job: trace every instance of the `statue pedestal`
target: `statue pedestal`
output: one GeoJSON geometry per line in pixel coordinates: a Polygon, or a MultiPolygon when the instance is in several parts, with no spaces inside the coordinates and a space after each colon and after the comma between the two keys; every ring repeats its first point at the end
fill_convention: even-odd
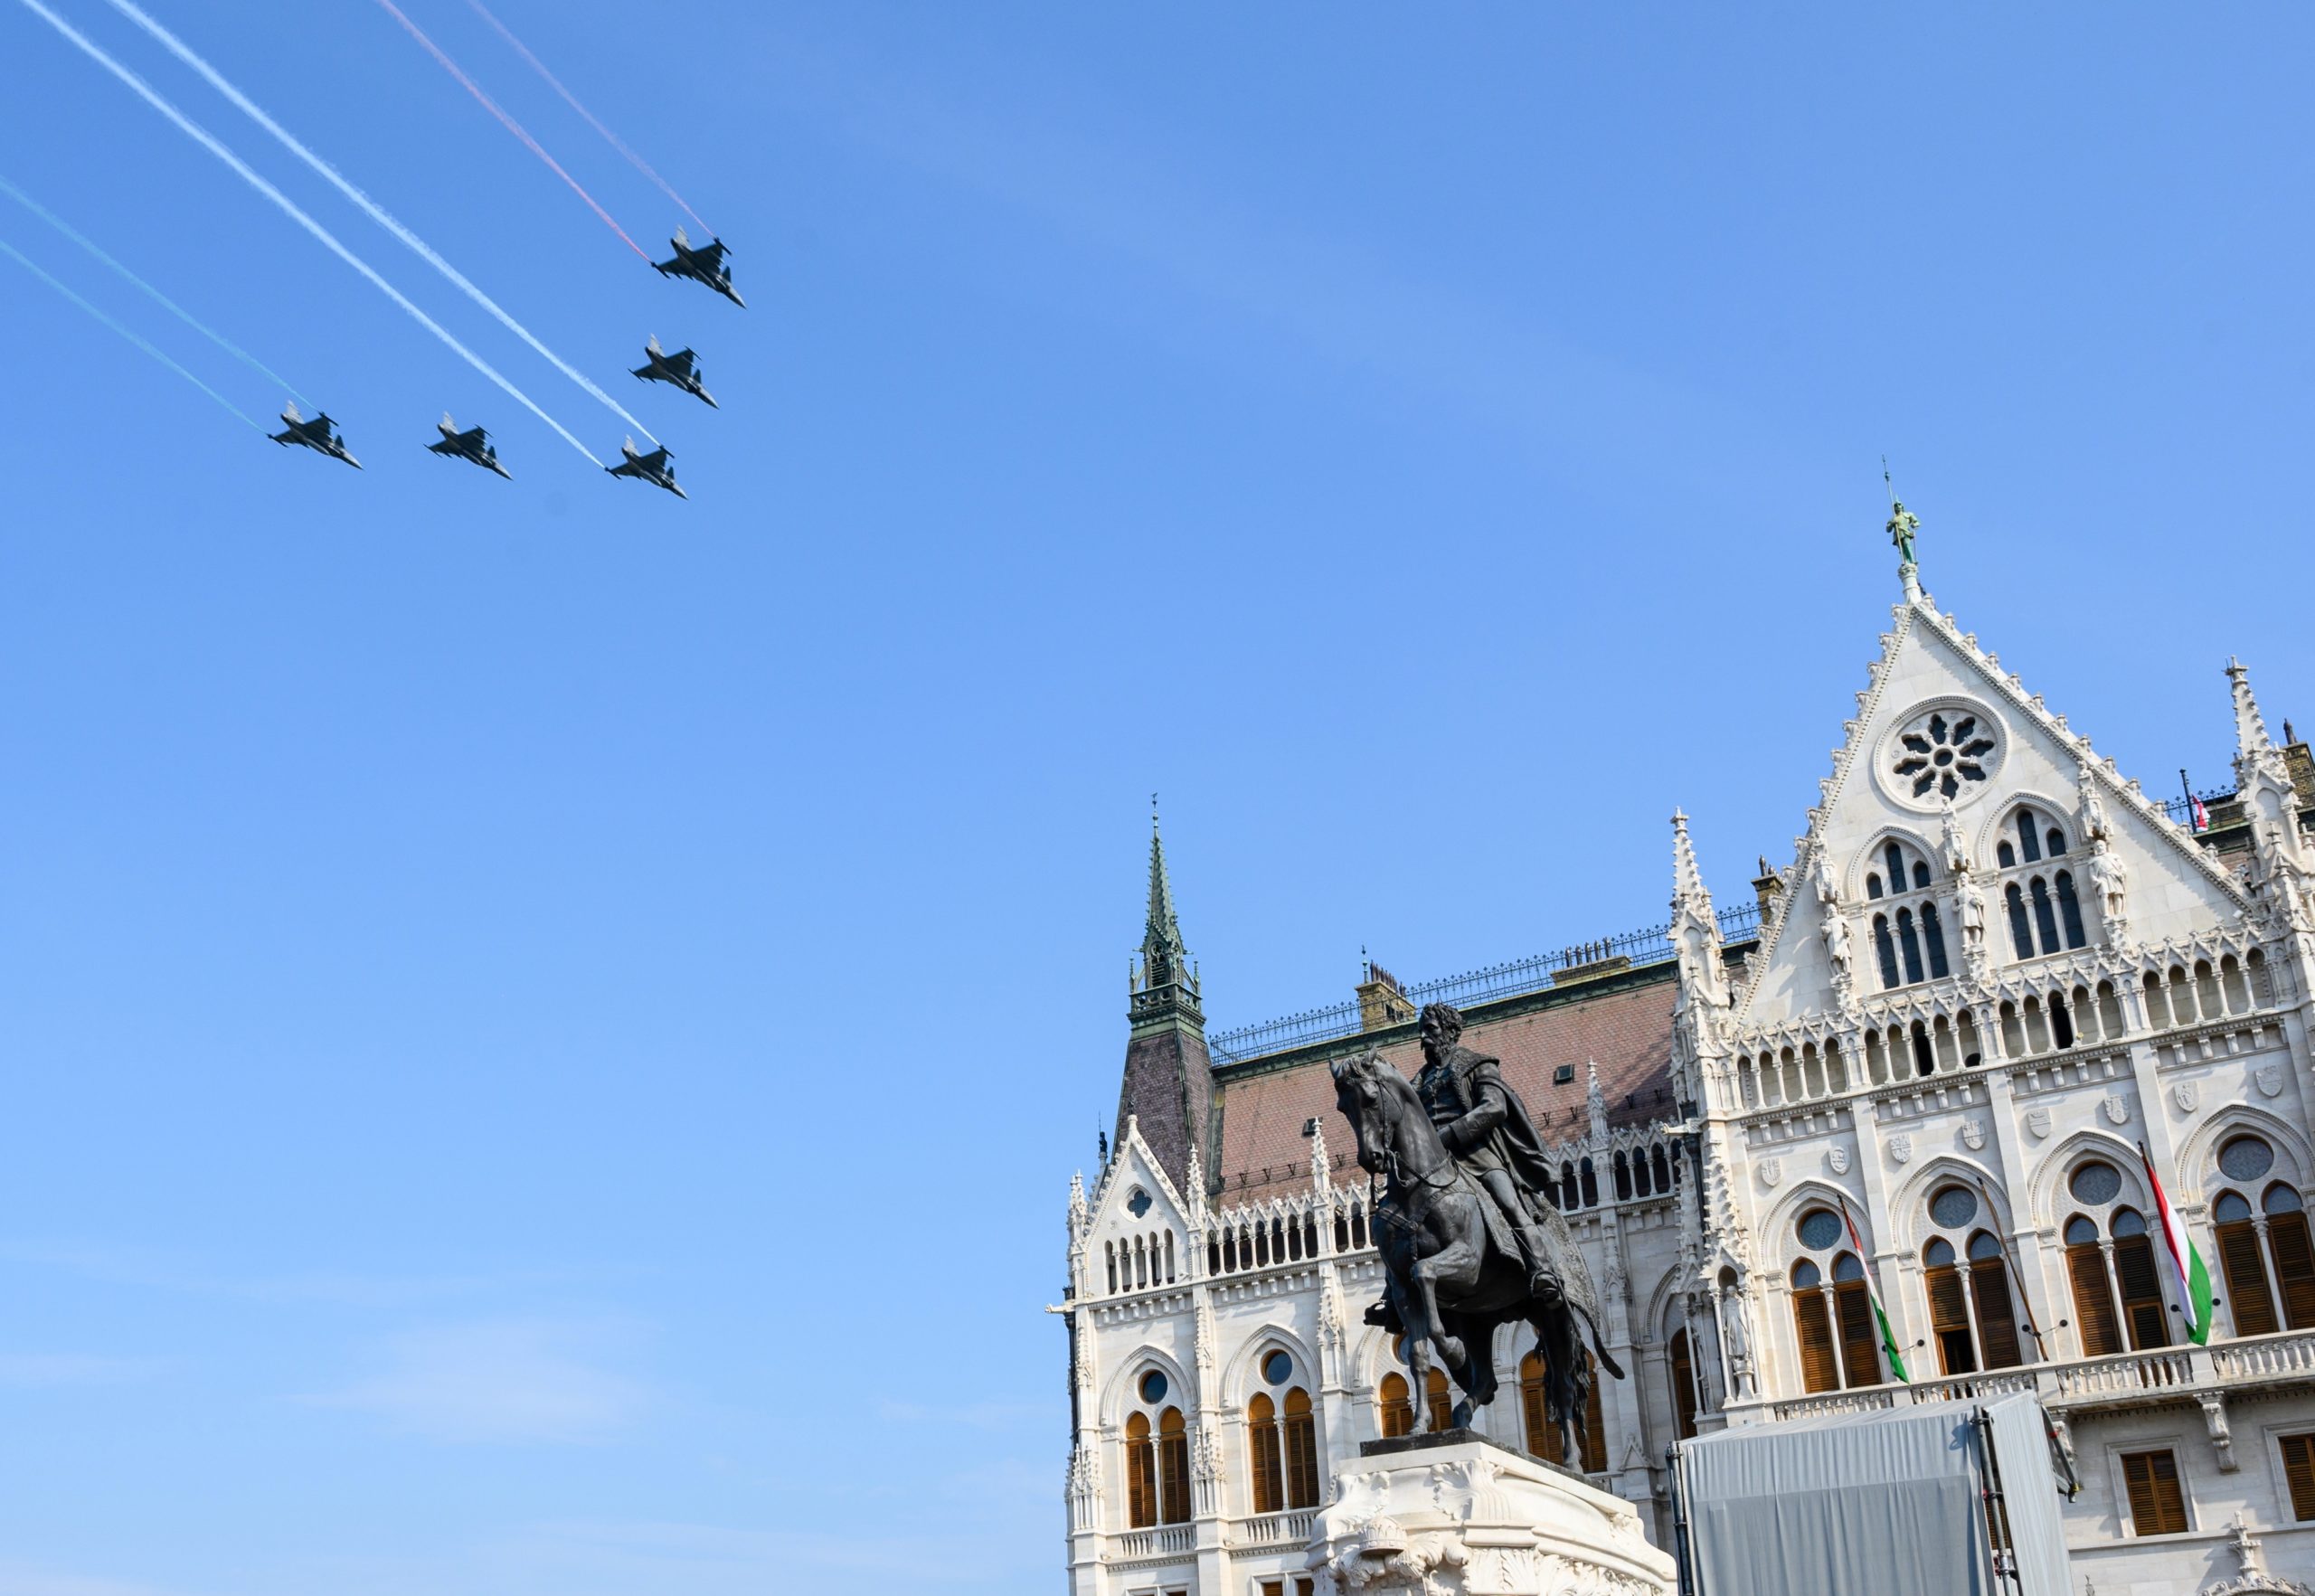
{"type": "Polygon", "coordinates": [[[1632,1506],[1570,1473],[1461,1430],[1365,1444],[1360,1460],[1337,1470],[1336,1499],[1314,1522],[1309,1564],[1328,1596],[1668,1596],[1676,1590],[1674,1560],[1649,1542],[1632,1506]]]}

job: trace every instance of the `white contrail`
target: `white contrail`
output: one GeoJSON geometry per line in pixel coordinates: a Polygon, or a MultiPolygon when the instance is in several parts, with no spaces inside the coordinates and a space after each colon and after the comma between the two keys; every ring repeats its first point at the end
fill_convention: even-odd
{"type": "Polygon", "coordinates": [[[283,127],[193,50],[130,0],[109,0],[115,9],[130,19],[335,187],[433,267],[556,368],[656,444],[656,435],[590,378],[562,359],[411,230],[283,127]]]}
{"type": "Polygon", "coordinates": [[[298,206],[232,153],[229,148],[38,0],[20,1],[232,169],[478,371],[546,423],[598,467],[603,464],[586,446],[500,373],[427,315],[298,206]]]}

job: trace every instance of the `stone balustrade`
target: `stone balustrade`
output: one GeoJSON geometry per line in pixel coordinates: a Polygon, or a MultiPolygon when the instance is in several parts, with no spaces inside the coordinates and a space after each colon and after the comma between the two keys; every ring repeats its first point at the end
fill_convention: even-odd
{"type": "Polygon", "coordinates": [[[2035,1394],[2047,1406],[2059,1411],[2147,1405],[2150,1402],[2192,1401],[2203,1393],[2224,1393],[2252,1386],[2315,1381],[2315,1331],[2299,1330],[2216,1343],[2206,1348],[2180,1346],[2090,1358],[2021,1365],[1966,1375],[1920,1380],[1909,1385],[1887,1384],[1732,1405],[1728,1411],[1732,1422],[1742,1423],[1882,1411],[1904,1404],[1954,1401],[1989,1401],[2019,1393],[2035,1394]]]}

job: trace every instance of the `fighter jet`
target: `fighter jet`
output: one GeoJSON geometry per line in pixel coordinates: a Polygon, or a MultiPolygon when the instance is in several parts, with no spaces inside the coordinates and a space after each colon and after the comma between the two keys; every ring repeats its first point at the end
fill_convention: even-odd
{"type": "Polygon", "coordinates": [[[477,426],[462,432],[458,430],[450,415],[446,411],[437,429],[442,435],[441,440],[424,446],[430,451],[446,457],[462,458],[511,480],[511,475],[501,466],[485,429],[477,426]]]}
{"type": "Polygon", "coordinates": [[[632,373],[641,380],[665,382],[695,396],[714,408],[721,408],[704,388],[694,352],[686,347],[671,355],[664,352],[655,335],[647,342],[647,366],[634,369],[632,373]]]}
{"type": "Polygon", "coordinates": [[[282,446],[301,445],[359,468],[361,463],[348,453],[341,436],[334,432],[332,420],[325,413],[319,413],[309,422],[303,419],[295,403],[286,403],[281,418],[288,425],[283,432],[268,436],[282,446]]]}
{"type": "Polygon", "coordinates": [[[653,264],[663,276],[689,278],[704,284],[744,308],[744,300],[732,288],[724,259],[728,252],[718,237],[706,246],[694,249],[682,228],[677,229],[671,241],[676,255],[670,261],[653,264]]]}
{"type": "Polygon", "coordinates": [[[676,481],[672,467],[668,464],[668,450],[664,445],[647,454],[638,454],[630,437],[622,444],[623,463],[604,468],[609,475],[637,478],[687,499],[687,496],[676,481]]]}

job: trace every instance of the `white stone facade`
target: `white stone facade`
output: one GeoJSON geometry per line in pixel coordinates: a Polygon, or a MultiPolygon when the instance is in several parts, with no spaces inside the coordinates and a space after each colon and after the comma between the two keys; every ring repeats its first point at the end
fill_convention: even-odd
{"type": "MultiPolygon", "coordinates": [[[[1945,1396],[2037,1391],[2071,1449],[2082,1488],[2065,1514],[2077,1572],[2099,1596],[2282,1591],[2315,1582],[2315,1516],[2297,1518],[2285,1462],[2315,1430],[2315,1325],[2293,1293],[2291,1205],[2314,1193],[2315,846],[2301,827],[2309,779],[2269,735],[2241,670],[2230,672],[2239,748],[2232,854],[2173,821],[1919,591],[1908,567],[1905,591],[1791,864],[1761,884],[1767,911],[1757,942],[1731,951],[1677,821],[1670,958],[1657,975],[1674,1014],[1665,1063],[1672,1102],[1653,1122],[1611,1125],[1595,1089],[1586,1123],[1549,1125],[1555,1159],[1592,1157],[1600,1199],[1568,1213],[1609,1312],[1609,1347],[1632,1378],[1601,1381],[1605,1455],[1592,1481],[1631,1504],[1658,1546],[1672,1544],[1665,1458],[1688,1407],[1699,1430],[1945,1396]],[[2210,1270],[2219,1304],[2207,1346],[2188,1342],[2173,1281],[2148,1307],[2129,1214],[2154,1215],[2140,1146],[2210,1270]],[[1849,1215],[1913,1382],[1895,1384],[1874,1341],[1857,1340],[1856,1248],[1817,1213],[1849,1215]],[[2243,1206],[2233,1244],[2264,1270],[2273,1329],[2259,1329],[2223,1270],[2218,1224],[2243,1206]],[[2136,1522],[2128,1484],[2169,1456],[2184,1525],[2136,1522]],[[1684,1177],[1611,1181],[1617,1151],[1684,1177]],[[2111,1287],[2106,1326],[2084,1317],[2093,1265],[2111,1287]],[[1809,1351],[1803,1326],[1822,1322],[1830,1339],[1809,1351]]],[[[1092,1191],[1073,1185],[1067,1227],[1075,1440],[1067,1476],[1068,1575],[1073,1596],[1291,1596],[1328,1584],[1305,1560],[1314,1512],[1380,1427],[1378,1384],[1396,1366],[1383,1336],[1358,1317],[1379,1291],[1361,1173],[1329,1161],[1332,1114],[1311,1142],[1308,1182],[1268,1185],[1259,1203],[1209,1193],[1196,1157],[1176,1183],[1130,1124],[1092,1191]],[[1320,1501],[1256,1511],[1254,1403],[1309,1394],[1320,1501]],[[1129,1434],[1172,1409],[1181,1428],[1182,1499],[1145,1502],[1133,1525],[1129,1434]]],[[[1513,1331],[1496,1350],[1506,1391],[1474,1426],[1517,1447],[1526,1444],[1513,1331]]]]}

